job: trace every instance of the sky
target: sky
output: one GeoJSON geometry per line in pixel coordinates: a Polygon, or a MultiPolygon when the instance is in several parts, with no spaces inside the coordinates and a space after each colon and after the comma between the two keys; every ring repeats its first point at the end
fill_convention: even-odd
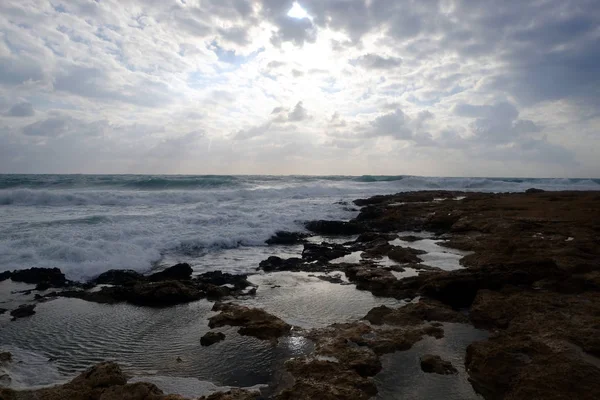
{"type": "Polygon", "coordinates": [[[0,5],[0,173],[104,173],[378,175],[600,177],[600,4],[595,0],[305,0],[299,2],[279,0],[1,0],[0,5]]]}

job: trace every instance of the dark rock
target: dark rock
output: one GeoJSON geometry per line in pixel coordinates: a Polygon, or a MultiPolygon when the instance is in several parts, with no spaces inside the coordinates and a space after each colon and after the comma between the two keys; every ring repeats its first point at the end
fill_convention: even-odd
{"type": "Polygon", "coordinates": [[[331,221],[323,220],[317,221],[311,221],[306,224],[306,228],[310,231],[318,234],[331,235],[350,235],[362,233],[365,229],[362,225],[356,222],[331,221]]]}
{"type": "Polygon", "coordinates": [[[364,232],[366,233],[361,233],[355,241],[357,243],[365,243],[372,242],[378,240],[382,240],[386,242],[396,239],[398,236],[394,234],[383,233],[377,232],[364,232]]]}
{"type": "Polygon", "coordinates": [[[439,356],[435,355],[428,354],[420,357],[420,362],[421,368],[424,372],[429,373],[434,373],[444,375],[456,374],[458,371],[450,362],[443,360],[439,356]]]}
{"type": "Polygon", "coordinates": [[[406,248],[399,246],[395,246],[386,254],[390,259],[399,263],[418,263],[422,261],[418,256],[419,255],[427,253],[424,251],[411,248],[406,248]]]}
{"type": "Polygon", "coordinates": [[[540,193],[544,193],[545,191],[541,189],[535,188],[530,188],[526,190],[525,193],[530,194],[540,193]]]}
{"type": "Polygon", "coordinates": [[[259,392],[254,391],[250,391],[243,389],[233,389],[226,392],[220,392],[214,393],[208,396],[204,396],[199,398],[198,400],[259,400],[261,397],[259,392]]]}
{"type": "Polygon", "coordinates": [[[238,275],[228,273],[224,273],[220,271],[211,271],[199,275],[195,278],[199,283],[214,285],[219,286],[228,284],[229,285],[233,285],[236,290],[242,290],[249,286],[253,286],[247,279],[247,275],[242,274],[238,275]]]}
{"type": "Polygon", "coordinates": [[[10,278],[12,273],[9,271],[5,271],[0,273],[0,282],[4,281],[10,278]]]}
{"type": "Polygon", "coordinates": [[[101,274],[96,278],[92,281],[96,284],[126,285],[130,285],[135,283],[146,279],[143,275],[135,271],[131,270],[116,270],[112,269],[101,274]]]}
{"type": "Polygon", "coordinates": [[[54,287],[62,287],[66,285],[67,281],[63,273],[57,268],[28,268],[30,269],[14,270],[10,276],[13,281],[31,284],[39,284],[44,283],[54,287]]]}
{"type": "Polygon", "coordinates": [[[324,242],[320,244],[309,243],[305,244],[303,249],[302,256],[303,260],[310,262],[316,261],[325,262],[338,258],[342,257],[351,253],[351,251],[346,248],[342,245],[338,244],[332,244],[324,242]]]}
{"type": "Polygon", "coordinates": [[[35,310],[36,305],[32,304],[30,305],[20,305],[18,308],[11,311],[10,314],[13,318],[13,320],[20,318],[28,317],[33,315],[36,313],[35,310]]]}
{"type": "Polygon", "coordinates": [[[193,270],[189,264],[185,263],[180,263],[166,269],[162,271],[149,275],[148,279],[153,282],[173,280],[190,280],[193,270]]]}
{"type": "Polygon", "coordinates": [[[419,241],[424,239],[421,237],[416,236],[412,235],[408,235],[406,236],[402,236],[398,238],[401,240],[407,242],[414,242],[419,241]]]}
{"type": "Polygon", "coordinates": [[[315,276],[319,279],[330,283],[339,284],[345,284],[346,282],[342,279],[340,274],[337,274],[333,275],[323,275],[315,276]]]}
{"type": "Polygon", "coordinates": [[[213,311],[220,311],[220,313],[209,318],[209,326],[211,329],[228,325],[231,326],[240,326],[238,333],[242,335],[252,336],[262,340],[274,340],[289,333],[291,326],[280,319],[268,313],[261,309],[251,308],[230,303],[223,303],[217,302],[213,307],[213,311]]]}
{"type": "Polygon", "coordinates": [[[400,326],[415,326],[429,321],[452,322],[465,323],[469,321],[466,316],[439,302],[427,299],[423,299],[416,303],[411,303],[395,309],[385,306],[374,307],[363,319],[367,320],[375,325],[381,325],[386,324],[400,326]]]}
{"type": "Polygon", "coordinates": [[[11,362],[12,360],[12,354],[9,352],[0,352],[0,363],[4,363],[11,362]]]}
{"type": "Polygon", "coordinates": [[[210,331],[205,334],[200,340],[201,345],[204,346],[210,346],[225,339],[225,334],[224,334],[220,332],[214,332],[210,331]]]}
{"type": "Polygon", "coordinates": [[[184,400],[180,396],[166,395],[155,385],[147,383],[141,383],[128,384],[125,375],[116,363],[104,362],[85,371],[68,383],[61,385],[33,390],[18,391],[0,388],[0,398],[8,400],[88,400],[92,399],[103,400],[184,400]]]}
{"type": "Polygon", "coordinates": [[[260,262],[259,268],[266,272],[281,271],[289,271],[302,270],[298,267],[303,263],[303,260],[299,258],[295,258],[283,259],[279,257],[275,256],[270,256],[269,258],[260,262]]]}
{"type": "Polygon", "coordinates": [[[306,243],[306,238],[310,236],[305,233],[298,232],[278,231],[273,236],[266,241],[267,244],[272,245],[292,245],[306,243]]]}
{"type": "Polygon", "coordinates": [[[2,308],[0,308],[0,315],[1,315],[7,312],[9,310],[2,308]]]}

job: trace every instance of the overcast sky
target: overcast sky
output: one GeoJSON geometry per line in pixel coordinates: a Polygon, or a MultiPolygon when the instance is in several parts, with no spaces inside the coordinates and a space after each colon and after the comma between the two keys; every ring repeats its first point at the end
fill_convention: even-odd
{"type": "Polygon", "coordinates": [[[305,0],[298,2],[279,0],[1,0],[0,5],[0,173],[138,173],[293,174],[401,174],[459,176],[517,176],[600,177],[600,3],[596,0],[305,0]]]}

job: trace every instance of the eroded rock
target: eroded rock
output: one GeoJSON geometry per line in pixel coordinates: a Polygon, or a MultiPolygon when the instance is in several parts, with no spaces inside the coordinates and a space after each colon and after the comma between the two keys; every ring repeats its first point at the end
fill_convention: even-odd
{"type": "Polygon", "coordinates": [[[16,270],[11,272],[10,277],[13,281],[31,284],[45,284],[52,287],[62,287],[66,285],[67,281],[64,274],[57,268],[30,268],[28,269],[16,270]]]}
{"type": "Polygon", "coordinates": [[[447,375],[454,374],[458,373],[457,369],[449,362],[442,359],[441,360],[441,356],[428,354],[420,357],[420,365],[422,370],[427,373],[434,373],[442,375],[447,375]]]}
{"type": "Polygon", "coordinates": [[[305,233],[300,232],[278,231],[273,236],[266,241],[267,244],[272,245],[289,245],[302,244],[306,242],[306,238],[310,236],[305,233]]]}
{"type": "Polygon", "coordinates": [[[198,400],[258,400],[260,396],[260,393],[255,391],[250,391],[242,389],[233,389],[226,392],[220,392],[214,393],[208,396],[204,396],[199,398],[198,400]]]}
{"type": "Polygon", "coordinates": [[[261,309],[247,307],[231,303],[225,303],[217,302],[213,307],[212,311],[219,311],[219,314],[209,318],[209,328],[213,328],[225,326],[240,326],[238,333],[242,335],[252,336],[262,340],[274,340],[289,333],[291,326],[279,318],[268,313],[261,309]]]}
{"type": "Polygon", "coordinates": [[[225,335],[221,332],[214,332],[210,331],[205,334],[200,340],[201,345],[204,346],[210,346],[221,341],[225,339],[225,335]]]}
{"type": "Polygon", "coordinates": [[[26,305],[21,305],[16,309],[12,310],[10,313],[14,320],[31,316],[35,314],[37,312],[35,311],[36,305],[34,304],[24,304],[26,305]]]}

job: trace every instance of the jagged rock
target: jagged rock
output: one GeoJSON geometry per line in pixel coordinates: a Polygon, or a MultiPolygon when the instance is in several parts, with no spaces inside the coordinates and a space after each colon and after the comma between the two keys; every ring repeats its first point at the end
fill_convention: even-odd
{"type": "Polygon", "coordinates": [[[14,320],[21,318],[28,317],[33,315],[36,313],[35,310],[36,305],[34,304],[27,304],[25,305],[21,305],[16,309],[12,310],[10,313],[14,320]]]}
{"type": "Polygon", "coordinates": [[[303,358],[290,360],[285,363],[286,370],[294,377],[294,383],[292,387],[283,391],[276,396],[275,400],[310,400],[314,399],[325,400],[368,400],[377,393],[377,388],[371,379],[363,377],[353,370],[347,368],[340,363],[320,360],[310,360],[303,358]]]}
{"type": "Polygon", "coordinates": [[[93,281],[94,284],[101,284],[124,285],[130,285],[146,279],[143,275],[135,271],[131,270],[117,270],[113,269],[105,272],[101,274],[96,278],[93,281]]]}
{"type": "Polygon", "coordinates": [[[305,233],[298,232],[278,231],[273,236],[266,241],[267,244],[272,245],[292,245],[306,243],[306,238],[310,236],[305,233]]]}
{"type": "Polygon", "coordinates": [[[235,290],[242,290],[249,286],[253,286],[247,279],[247,275],[244,274],[236,275],[228,273],[224,273],[220,271],[211,271],[198,275],[195,280],[203,284],[208,284],[217,286],[228,285],[232,285],[235,290]]]}
{"type": "Polygon", "coordinates": [[[355,241],[355,243],[365,243],[377,241],[383,241],[388,242],[399,237],[394,234],[375,232],[366,232],[360,234],[355,241]]]}
{"type": "Polygon", "coordinates": [[[458,373],[457,369],[449,362],[442,359],[440,356],[428,354],[420,357],[420,365],[422,370],[427,373],[434,373],[442,375],[447,375],[454,374],[458,373]]]}
{"type": "Polygon", "coordinates": [[[600,369],[596,362],[592,361],[576,346],[567,341],[547,337],[543,335],[522,334],[524,335],[501,335],[488,340],[471,344],[467,349],[465,364],[474,388],[487,399],[543,399],[547,400],[572,399],[590,400],[597,399],[600,392],[600,369]]]}
{"type": "Polygon", "coordinates": [[[31,284],[40,284],[44,283],[54,287],[62,287],[66,285],[67,281],[64,274],[57,268],[31,268],[27,269],[17,270],[11,272],[10,277],[13,281],[31,284]]]}
{"type": "Polygon", "coordinates": [[[289,271],[300,270],[299,266],[303,261],[299,258],[295,258],[283,259],[279,257],[275,256],[270,256],[265,260],[261,261],[258,269],[262,269],[266,272],[281,271],[289,271]]]}
{"type": "Polygon", "coordinates": [[[342,257],[351,253],[352,252],[342,245],[338,244],[333,244],[324,242],[320,244],[310,243],[304,244],[304,248],[302,254],[302,258],[308,262],[318,261],[322,262],[326,262],[334,259],[342,257]]]}
{"type": "Polygon", "coordinates": [[[162,271],[149,275],[148,278],[151,281],[155,282],[159,281],[176,280],[190,280],[193,270],[189,264],[185,263],[180,263],[166,269],[162,271]]]}
{"type": "Polygon", "coordinates": [[[209,328],[213,328],[225,326],[240,326],[238,333],[242,335],[252,336],[262,340],[274,340],[289,333],[291,326],[280,319],[260,309],[242,306],[231,303],[223,303],[217,302],[213,307],[212,311],[220,311],[220,313],[209,318],[209,328]]]}
{"type": "Polygon", "coordinates": [[[411,303],[401,307],[393,309],[384,305],[371,309],[363,319],[368,321],[375,325],[381,325],[386,324],[400,326],[412,326],[421,324],[429,321],[465,323],[469,321],[466,316],[439,302],[427,299],[423,299],[416,303],[411,303]]]}
{"type": "Polygon", "coordinates": [[[260,393],[255,391],[250,391],[242,389],[233,389],[226,392],[220,392],[214,393],[208,396],[203,396],[197,400],[258,400],[260,397],[260,393]]]}
{"type": "Polygon", "coordinates": [[[4,281],[10,278],[12,273],[9,271],[5,271],[0,273],[0,282],[4,281]]]}
{"type": "Polygon", "coordinates": [[[0,389],[0,399],[7,400],[106,400],[185,400],[181,397],[174,395],[166,395],[155,385],[147,383],[140,383],[128,384],[125,376],[117,364],[109,362],[103,362],[87,370],[67,384],[34,390],[17,391],[9,389],[0,389]]]}
{"type": "Polygon", "coordinates": [[[224,334],[220,332],[214,332],[210,331],[212,332],[207,332],[200,340],[200,342],[202,346],[210,346],[225,339],[225,334],[224,334]]]}
{"type": "Polygon", "coordinates": [[[316,221],[311,221],[306,224],[306,228],[310,231],[318,234],[329,235],[350,235],[362,233],[365,229],[362,225],[356,222],[331,221],[323,220],[316,221]]]}

